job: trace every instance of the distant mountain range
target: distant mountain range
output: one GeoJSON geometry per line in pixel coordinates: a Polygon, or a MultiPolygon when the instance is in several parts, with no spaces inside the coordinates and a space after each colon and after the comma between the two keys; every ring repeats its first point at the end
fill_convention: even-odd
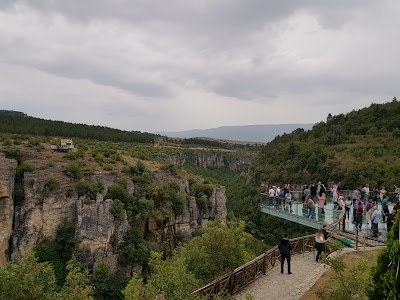
{"type": "Polygon", "coordinates": [[[294,129],[303,128],[304,130],[308,130],[312,128],[314,124],[279,124],[277,125],[256,125],[234,126],[224,126],[216,128],[204,129],[195,129],[186,131],[172,132],[155,132],[158,134],[169,137],[188,138],[200,137],[220,139],[237,141],[260,142],[268,142],[274,139],[277,135],[281,135],[285,133],[291,133],[294,129]]]}

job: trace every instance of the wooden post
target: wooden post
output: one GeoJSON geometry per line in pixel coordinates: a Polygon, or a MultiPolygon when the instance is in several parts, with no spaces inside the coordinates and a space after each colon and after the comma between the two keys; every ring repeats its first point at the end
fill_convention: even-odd
{"type": "Polygon", "coordinates": [[[235,273],[233,270],[230,275],[229,282],[228,290],[230,295],[233,295],[234,287],[234,281],[235,273]]]}
{"type": "Polygon", "coordinates": [[[342,231],[345,232],[345,222],[346,218],[344,216],[342,219],[342,231]]]}
{"type": "Polygon", "coordinates": [[[263,262],[263,268],[262,266],[263,270],[263,275],[266,275],[267,263],[266,254],[264,251],[263,262]]]}
{"type": "Polygon", "coordinates": [[[356,224],[356,250],[358,250],[358,227],[356,224]]]}

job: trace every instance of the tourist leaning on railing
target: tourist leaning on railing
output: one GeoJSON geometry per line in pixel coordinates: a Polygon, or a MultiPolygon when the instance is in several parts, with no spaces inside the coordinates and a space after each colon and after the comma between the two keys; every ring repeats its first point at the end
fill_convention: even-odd
{"type": "Polygon", "coordinates": [[[317,250],[316,260],[318,263],[319,259],[319,258],[322,252],[325,252],[326,249],[325,244],[331,239],[329,238],[325,239],[324,237],[324,233],[322,229],[321,229],[316,233],[315,238],[315,246],[317,250]]]}

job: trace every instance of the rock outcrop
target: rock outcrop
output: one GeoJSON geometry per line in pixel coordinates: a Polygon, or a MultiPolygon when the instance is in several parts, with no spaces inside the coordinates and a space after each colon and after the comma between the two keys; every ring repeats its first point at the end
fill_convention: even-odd
{"type": "MultiPolygon", "coordinates": [[[[150,238],[153,241],[166,247],[163,248],[167,253],[173,245],[169,244],[177,235],[182,242],[188,242],[193,237],[193,233],[195,230],[204,229],[208,221],[218,216],[225,221],[227,215],[226,202],[225,187],[221,186],[213,189],[212,195],[208,199],[205,198],[208,204],[207,208],[202,211],[199,208],[196,198],[189,195],[187,203],[184,207],[182,214],[176,216],[171,213],[170,221],[161,228],[158,228],[151,220],[149,223],[150,238]]],[[[189,185],[187,181],[181,183],[181,189],[185,190],[189,185]]]]}
{"type": "Polygon", "coordinates": [[[128,230],[129,226],[126,215],[126,213],[121,221],[115,219],[111,213],[110,210],[113,204],[113,200],[107,200],[103,201],[103,195],[97,195],[96,203],[90,204],[85,204],[85,200],[80,198],[77,204],[76,237],[80,243],[79,248],[76,253],[76,254],[88,269],[92,269],[98,264],[103,262],[108,264],[114,273],[117,269],[117,256],[114,252],[110,242],[113,235],[120,242],[123,238],[124,234],[128,230]]]}
{"type": "Polygon", "coordinates": [[[31,173],[25,172],[24,177],[24,189],[25,199],[21,206],[16,207],[14,219],[15,224],[13,234],[13,250],[11,256],[12,260],[18,261],[23,257],[33,250],[37,243],[47,238],[51,239],[55,237],[56,230],[58,226],[64,219],[73,221],[76,217],[76,207],[77,197],[67,197],[65,192],[68,186],[65,182],[61,183],[60,187],[48,195],[43,195],[43,188],[45,180],[52,174],[47,171],[39,170],[31,173]]]}
{"type": "MultiPolygon", "coordinates": [[[[78,199],[76,193],[69,197],[66,193],[67,189],[73,189],[75,185],[66,178],[62,176],[56,177],[60,182],[60,186],[48,195],[43,194],[44,181],[51,176],[55,175],[48,170],[38,170],[24,174],[24,189],[25,199],[22,205],[16,208],[14,218],[15,222],[13,234],[13,250],[11,256],[12,260],[18,261],[29,253],[41,241],[45,239],[54,239],[57,227],[64,220],[68,220],[78,225],[78,229],[75,234],[84,241],[84,246],[88,246],[87,240],[93,239],[97,235],[99,244],[104,244],[104,233],[101,224],[111,226],[108,222],[112,221],[112,217],[109,211],[109,203],[102,203],[107,190],[117,179],[116,175],[98,173],[85,179],[87,181],[101,183],[104,187],[103,193],[97,195],[97,201],[89,201],[82,203],[82,199],[78,199]],[[88,218],[95,223],[90,226],[100,224],[98,227],[93,228],[88,225],[88,218]]],[[[94,251],[89,254],[93,256],[97,249],[93,244],[90,249],[94,251]]],[[[133,185],[131,181],[128,185],[132,191],[133,185]]]]}
{"type": "MultiPolygon", "coordinates": [[[[100,183],[104,187],[102,194],[98,193],[95,200],[88,199],[84,196],[78,197],[77,192],[67,193],[67,189],[73,191],[76,183],[63,175],[48,169],[39,169],[24,174],[24,189],[25,199],[21,205],[15,208],[14,223],[14,229],[12,235],[12,250],[11,257],[13,261],[19,261],[35,248],[37,244],[46,239],[53,239],[59,224],[66,220],[72,221],[75,225],[75,236],[79,242],[79,248],[74,253],[86,268],[93,269],[100,263],[107,263],[113,271],[121,271],[131,274],[141,270],[141,266],[132,266],[130,270],[118,267],[116,250],[111,245],[114,239],[117,244],[123,241],[124,235],[132,224],[127,223],[126,211],[122,218],[115,219],[110,210],[114,201],[106,198],[107,190],[120,178],[116,174],[96,173],[81,180],[100,183]],[[49,176],[55,177],[60,184],[57,188],[49,193],[44,193],[44,185],[49,176]]],[[[181,193],[187,201],[183,208],[183,214],[175,215],[170,203],[160,208],[163,219],[166,215],[168,222],[157,220],[151,217],[136,222],[137,230],[141,236],[157,244],[167,253],[171,253],[176,245],[176,237],[180,236],[182,241],[190,241],[194,230],[204,228],[208,220],[220,215],[221,219],[226,219],[226,199],[224,187],[214,188],[210,196],[205,200],[208,205],[206,209],[199,209],[197,201],[194,197],[189,196],[190,192],[189,182],[183,178],[179,183],[181,193]]],[[[168,174],[161,171],[154,174],[157,180],[166,181],[171,180],[168,174]]],[[[135,187],[131,180],[127,180],[126,188],[129,195],[134,195],[135,187]]],[[[7,190],[12,191],[13,177],[8,177],[7,190]]],[[[11,234],[11,225],[8,225],[10,230],[4,236],[4,240],[8,241],[11,234]]],[[[8,199],[8,191],[4,199],[8,199]]],[[[8,219],[12,220],[12,212],[8,219]]],[[[6,242],[4,248],[9,248],[6,242]]]]}
{"type": "Polygon", "coordinates": [[[205,151],[198,150],[198,151],[183,152],[175,154],[169,155],[165,158],[168,162],[181,166],[183,166],[187,164],[199,166],[205,168],[222,168],[226,167],[234,171],[246,171],[249,169],[251,162],[250,158],[241,157],[234,155],[230,152],[216,151],[215,152],[205,151]]]}
{"type": "Polygon", "coordinates": [[[9,248],[9,243],[12,232],[14,211],[13,191],[14,187],[15,175],[17,166],[17,162],[14,160],[8,159],[3,156],[0,156],[0,266],[4,265],[7,259],[6,255],[9,248]]]}
{"type": "Polygon", "coordinates": [[[184,153],[179,153],[174,155],[170,155],[168,158],[169,162],[178,165],[183,166],[186,164],[191,164],[202,167],[206,168],[211,167],[218,167],[218,168],[226,166],[223,155],[219,153],[214,153],[204,152],[198,151],[200,152],[184,153]]]}

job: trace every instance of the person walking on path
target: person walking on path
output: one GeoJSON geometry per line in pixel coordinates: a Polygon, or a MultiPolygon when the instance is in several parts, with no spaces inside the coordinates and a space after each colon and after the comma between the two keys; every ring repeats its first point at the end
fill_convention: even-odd
{"type": "Polygon", "coordinates": [[[317,250],[316,260],[318,263],[321,253],[326,251],[326,245],[325,245],[329,240],[330,238],[325,239],[324,235],[324,231],[325,230],[321,229],[316,233],[315,238],[315,246],[317,250]]]}
{"type": "Polygon", "coordinates": [[[284,263],[285,259],[287,260],[288,270],[288,274],[292,274],[291,269],[290,260],[291,262],[291,255],[292,247],[287,234],[284,234],[284,236],[279,245],[278,248],[280,252],[281,258],[281,274],[283,274],[284,270],[284,263]]]}

